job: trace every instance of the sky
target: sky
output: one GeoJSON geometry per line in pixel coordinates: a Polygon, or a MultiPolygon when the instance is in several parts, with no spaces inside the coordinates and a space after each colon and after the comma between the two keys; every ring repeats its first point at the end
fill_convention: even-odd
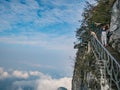
{"type": "MultiPolygon", "coordinates": [[[[58,82],[60,83],[64,81],[65,83],[65,80],[69,82],[71,79],[73,73],[73,69],[76,50],[73,49],[74,44],[72,43],[76,41],[75,37],[75,33],[76,29],[80,26],[80,22],[77,22],[82,19],[81,13],[82,14],[85,3],[86,0],[0,0],[0,69],[0,78],[3,79],[7,77],[15,77],[17,76],[13,74],[18,74],[17,78],[18,77],[22,78],[26,77],[25,79],[29,77],[30,75],[30,71],[35,72],[41,73],[48,78],[44,79],[41,79],[37,80],[38,85],[39,84],[45,84],[41,81],[48,80],[49,80],[48,83],[55,82],[59,81],[58,82]]],[[[36,89],[38,90],[42,90],[40,86],[36,89]]],[[[66,86],[70,87],[70,84],[66,86]]],[[[55,89],[50,89],[53,90],[55,89]]]]}

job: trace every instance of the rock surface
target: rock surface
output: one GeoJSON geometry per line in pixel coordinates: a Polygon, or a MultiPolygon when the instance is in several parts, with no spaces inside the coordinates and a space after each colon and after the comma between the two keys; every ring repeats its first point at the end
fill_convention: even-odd
{"type": "Polygon", "coordinates": [[[118,52],[120,53],[120,0],[116,0],[115,4],[113,5],[111,18],[110,31],[114,32],[113,33],[111,37],[110,38],[110,43],[113,48],[118,52]]]}

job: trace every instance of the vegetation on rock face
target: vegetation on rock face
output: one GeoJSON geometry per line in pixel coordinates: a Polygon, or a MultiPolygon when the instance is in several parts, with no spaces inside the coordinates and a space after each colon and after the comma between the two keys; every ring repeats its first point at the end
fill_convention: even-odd
{"type": "Polygon", "coordinates": [[[111,15],[111,9],[112,5],[115,0],[99,0],[98,5],[93,8],[92,11],[92,16],[90,20],[95,22],[102,23],[110,23],[111,15]]]}
{"type": "MultiPolygon", "coordinates": [[[[117,0],[94,0],[96,1],[96,5],[91,4],[88,2],[86,2],[86,8],[84,10],[83,14],[82,14],[84,19],[81,21],[81,25],[79,29],[77,29],[76,34],[76,38],[81,41],[79,44],[77,43],[74,48],[77,48],[78,50],[76,54],[76,59],[74,69],[73,81],[77,82],[78,86],[75,86],[78,88],[85,87],[86,81],[86,73],[91,72],[94,76],[96,75],[95,66],[95,59],[93,54],[90,50],[90,52],[88,52],[88,45],[90,37],[89,29],[90,30],[92,30],[96,32],[95,30],[99,29],[100,28],[102,24],[109,24],[110,22],[111,14],[111,10],[113,3],[117,0]]],[[[97,87],[100,89],[97,89],[97,90],[101,89],[99,87],[99,82],[97,85],[97,82],[93,80],[91,83],[92,84],[90,88],[94,90],[95,90],[95,87],[97,87]]],[[[73,85],[72,90],[74,90],[73,87],[74,87],[73,85]]]]}
{"type": "Polygon", "coordinates": [[[94,3],[97,5],[91,4],[89,2],[85,2],[88,4],[86,4],[86,8],[84,8],[84,10],[83,14],[82,14],[84,19],[80,22],[82,23],[80,27],[77,31],[77,35],[78,37],[78,32],[82,30],[93,29],[100,24],[105,24],[105,23],[109,24],[110,23],[111,15],[111,10],[113,3],[117,0],[94,0],[98,2],[94,3]]]}

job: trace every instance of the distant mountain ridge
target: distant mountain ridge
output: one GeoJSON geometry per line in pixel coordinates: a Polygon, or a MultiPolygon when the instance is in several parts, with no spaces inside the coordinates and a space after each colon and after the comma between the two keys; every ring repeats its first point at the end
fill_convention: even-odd
{"type": "Polygon", "coordinates": [[[64,87],[60,87],[56,90],[68,90],[64,87]]]}

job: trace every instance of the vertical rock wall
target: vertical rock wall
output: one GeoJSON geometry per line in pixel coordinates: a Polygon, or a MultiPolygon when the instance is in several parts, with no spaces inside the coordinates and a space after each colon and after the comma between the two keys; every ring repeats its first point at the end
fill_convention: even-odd
{"type": "Polygon", "coordinates": [[[113,6],[112,10],[111,21],[110,28],[110,32],[111,30],[113,34],[112,35],[110,38],[110,42],[112,47],[118,52],[120,53],[120,0],[116,0],[116,1],[113,6]]]}

